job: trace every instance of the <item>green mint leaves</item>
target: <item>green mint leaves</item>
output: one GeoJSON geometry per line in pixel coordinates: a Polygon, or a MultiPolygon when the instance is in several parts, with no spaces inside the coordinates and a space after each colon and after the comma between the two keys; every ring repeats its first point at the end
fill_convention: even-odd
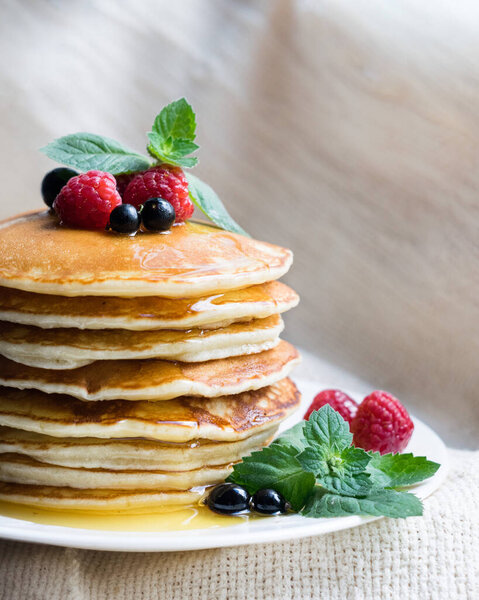
{"type": "Polygon", "coordinates": [[[309,448],[316,449],[326,449],[332,452],[343,450],[351,446],[353,437],[350,431],[348,423],[342,418],[340,414],[328,405],[326,405],[319,411],[315,411],[312,418],[305,422],[303,433],[304,437],[308,444],[309,448]]]}
{"type": "Polygon", "coordinates": [[[167,105],[156,117],[151,131],[148,135],[149,141],[148,150],[153,157],[164,163],[182,167],[194,167],[199,160],[195,157],[187,157],[200,147],[194,142],[196,135],[196,126],[195,115],[192,108],[184,98],[167,105]]]}
{"type": "Polygon", "coordinates": [[[325,410],[313,413],[310,419],[305,423],[303,431],[307,446],[298,456],[298,460],[305,470],[314,473],[317,483],[330,492],[347,495],[366,495],[371,488],[370,474],[365,471],[371,457],[363,450],[351,446],[352,436],[347,423],[338,412],[334,411],[329,405],[325,405],[325,410]]]}
{"type": "Polygon", "coordinates": [[[94,169],[108,172],[114,175],[144,170],[152,166],[152,161],[148,158],[129,149],[112,139],[89,133],[80,133],[72,134],[56,139],[40,150],[54,161],[82,171],[86,171],[94,169]]]}
{"type": "Polygon", "coordinates": [[[297,451],[292,447],[284,445],[277,447],[267,447],[244,458],[242,463],[235,465],[233,473],[229,479],[247,488],[250,493],[254,493],[260,489],[273,488],[285,497],[290,503],[294,510],[299,511],[305,503],[315,484],[315,478],[313,474],[304,470],[296,457],[297,451]]]}
{"type": "MultiPolygon", "coordinates": [[[[147,149],[152,158],[138,153],[109,138],[90,133],[76,133],[58,138],[40,150],[52,160],[81,171],[96,170],[106,171],[114,175],[118,175],[139,172],[159,164],[166,164],[183,168],[191,168],[197,164],[198,159],[190,155],[200,147],[195,143],[196,131],[196,122],[194,110],[185,99],[181,98],[164,107],[155,119],[151,130],[148,134],[149,143],[147,149]]],[[[187,174],[190,196],[193,203],[214,223],[222,229],[244,235],[248,235],[232,218],[217,195],[210,186],[191,174],[187,174]]]]}
{"type": "Polygon", "coordinates": [[[271,446],[284,445],[289,445],[297,449],[298,453],[305,449],[307,447],[307,443],[304,434],[304,429],[307,422],[303,420],[284,432],[277,438],[272,442],[271,446]]]}
{"type": "Polygon", "coordinates": [[[328,493],[324,494],[319,489],[315,489],[313,494],[311,495],[301,513],[303,516],[317,518],[358,515],[365,516],[385,516],[393,518],[405,518],[411,516],[421,516],[423,512],[422,503],[416,496],[410,493],[391,490],[378,490],[364,497],[359,498],[328,493]]]}
{"type": "Polygon", "coordinates": [[[268,447],[245,458],[235,466],[228,480],[244,486],[251,494],[262,488],[272,488],[282,494],[295,511],[307,517],[334,517],[350,515],[367,515],[400,518],[422,515],[422,502],[413,494],[395,489],[421,481],[432,476],[440,465],[423,457],[416,457],[411,454],[382,455],[353,447],[348,424],[328,404],[312,413],[308,421],[303,421],[285,432],[268,447]]]}
{"type": "Polygon", "coordinates": [[[371,453],[372,457],[367,469],[375,481],[387,488],[394,488],[411,485],[433,476],[439,467],[438,464],[428,460],[424,457],[415,457],[411,454],[387,454],[382,456],[378,453],[371,453]]]}
{"type": "Polygon", "coordinates": [[[211,187],[195,176],[187,172],[186,177],[188,182],[189,194],[192,201],[195,205],[198,208],[220,228],[247,236],[249,235],[232,219],[220,199],[211,187]]]}

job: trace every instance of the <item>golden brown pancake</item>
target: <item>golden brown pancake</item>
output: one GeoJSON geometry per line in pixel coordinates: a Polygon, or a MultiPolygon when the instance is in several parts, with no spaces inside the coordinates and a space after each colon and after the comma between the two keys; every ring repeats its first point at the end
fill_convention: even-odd
{"type": "Polygon", "coordinates": [[[0,482],[0,500],[44,508],[88,511],[86,510],[99,511],[130,510],[134,512],[160,507],[164,508],[196,504],[200,501],[204,493],[204,488],[200,487],[185,491],[174,491],[160,492],[153,490],[139,490],[135,491],[98,489],[94,490],[62,487],[27,485],[0,482]]]}
{"type": "Polygon", "coordinates": [[[190,221],[173,226],[167,233],[140,233],[133,237],[114,235],[110,232],[71,229],[60,225],[56,217],[46,212],[33,212],[0,222],[0,285],[26,291],[67,296],[157,296],[177,298],[192,297],[246,287],[277,279],[286,273],[292,262],[292,251],[267,243],[258,241],[211,226],[190,221]]]}
{"type": "Polygon", "coordinates": [[[203,439],[183,443],[165,442],[137,438],[123,439],[113,439],[68,437],[60,438],[23,430],[0,427],[0,461],[2,453],[21,454],[46,463],[75,468],[101,468],[115,470],[139,469],[144,470],[181,471],[197,469],[205,466],[220,465],[234,462],[267,444],[273,437],[277,430],[277,425],[273,425],[237,442],[215,442],[203,439]]]}
{"type": "Polygon", "coordinates": [[[275,348],[260,353],[196,363],[181,363],[157,359],[110,361],[98,361],[76,369],[68,370],[49,370],[26,366],[0,356],[0,385],[8,386],[20,389],[35,389],[50,393],[61,393],[85,400],[103,400],[117,399],[140,400],[165,400],[191,394],[209,398],[222,395],[236,394],[270,385],[287,376],[295,364],[299,363],[299,352],[290,344],[282,340],[275,348]]]}
{"type": "Polygon", "coordinates": [[[264,318],[286,311],[296,306],[299,300],[298,296],[291,288],[280,282],[275,281],[238,290],[195,298],[178,298],[144,297],[128,298],[93,296],[67,297],[57,295],[37,294],[9,288],[0,288],[0,320],[46,328],[115,329],[146,330],[151,329],[188,329],[193,327],[212,328],[226,326],[232,323],[264,318]]]}
{"type": "Polygon", "coordinates": [[[168,491],[175,490],[186,491],[194,487],[215,484],[225,480],[232,468],[231,464],[212,466],[207,466],[192,470],[184,471],[168,471],[132,469],[126,470],[111,470],[103,468],[92,469],[82,468],[70,468],[41,462],[22,455],[12,454],[2,454],[0,458],[0,481],[8,483],[19,483],[29,485],[52,486],[61,486],[88,489],[147,490],[168,491]]]}
{"type": "Polygon", "coordinates": [[[192,329],[186,331],[176,330],[152,330],[139,332],[127,330],[76,330],[68,328],[54,329],[44,329],[0,321],[0,354],[17,362],[31,366],[49,369],[73,369],[100,360],[142,359],[157,358],[187,362],[200,362],[233,356],[257,353],[274,347],[279,341],[279,335],[284,327],[281,316],[275,315],[265,319],[253,320],[247,323],[236,323],[224,328],[210,330],[192,329]]]}
{"type": "Polygon", "coordinates": [[[12,388],[0,388],[0,425],[62,438],[79,437],[112,439],[117,438],[142,438],[169,442],[184,443],[200,439],[231,442],[241,440],[278,424],[299,407],[300,394],[292,381],[286,378],[275,384],[255,391],[209,399],[205,398],[187,397],[161,402],[115,400],[102,402],[86,402],[58,394],[49,395],[36,390],[20,390],[12,388]]]}

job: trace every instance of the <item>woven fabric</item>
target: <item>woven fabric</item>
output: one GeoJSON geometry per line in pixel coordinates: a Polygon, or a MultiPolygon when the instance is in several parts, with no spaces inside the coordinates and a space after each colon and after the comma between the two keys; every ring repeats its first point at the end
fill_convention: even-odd
{"type": "Polygon", "coordinates": [[[446,483],[432,496],[425,500],[425,516],[403,520],[385,519],[351,530],[289,542],[183,553],[119,553],[86,551],[4,541],[0,545],[0,600],[157,600],[233,600],[246,598],[260,600],[383,600],[392,599],[471,600],[479,598],[479,452],[450,450],[451,471],[446,483]]]}

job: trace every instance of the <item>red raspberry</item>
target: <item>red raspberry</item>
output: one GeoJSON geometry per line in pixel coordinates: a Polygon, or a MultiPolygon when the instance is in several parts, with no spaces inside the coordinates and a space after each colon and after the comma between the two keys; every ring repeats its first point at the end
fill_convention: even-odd
{"type": "Polygon", "coordinates": [[[53,207],[61,221],[66,225],[86,229],[105,229],[108,222],[111,211],[121,203],[121,198],[117,191],[115,178],[110,173],[93,170],[71,178],[61,190],[54,202],[53,207]]]}
{"type": "Polygon", "coordinates": [[[188,184],[181,168],[167,165],[159,165],[151,168],[144,172],[139,174],[130,182],[125,191],[123,197],[123,201],[133,205],[137,208],[151,198],[158,197],[162,198],[172,204],[175,210],[176,216],[176,222],[184,221],[192,216],[194,210],[194,206],[189,197],[188,192],[188,184]]]}
{"type": "Polygon", "coordinates": [[[138,172],[134,173],[117,175],[115,176],[117,187],[118,192],[122,198],[126,189],[128,185],[138,173],[138,172]]]}
{"type": "Polygon", "coordinates": [[[307,420],[313,411],[317,410],[326,404],[328,404],[335,410],[340,413],[343,418],[350,424],[358,408],[357,404],[353,399],[343,392],[339,390],[330,389],[328,390],[324,390],[317,394],[314,399],[303,418],[307,420]]]}
{"type": "Polygon", "coordinates": [[[407,411],[397,398],[384,391],[375,391],[368,395],[359,406],[357,413],[351,424],[351,431],[353,435],[353,445],[367,450],[378,451],[382,454],[401,452],[407,445],[414,429],[414,425],[407,411]]]}

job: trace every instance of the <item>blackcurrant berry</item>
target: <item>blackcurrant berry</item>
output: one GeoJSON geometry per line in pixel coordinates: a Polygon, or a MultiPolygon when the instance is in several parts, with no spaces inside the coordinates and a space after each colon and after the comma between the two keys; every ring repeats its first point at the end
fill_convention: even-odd
{"type": "Polygon", "coordinates": [[[250,497],[249,493],[241,486],[231,483],[223,483],[214,487],[211,491],[206,501],[207,506],[213,511],[222,514],[235,514],[246,511],[249,507],[250,497]]]}
{"type": "Polygon", "coordinates": [[[164,231],[169,229],[175,221],[176,216],[174,207],[171,203],[161,198],[149,198],[144,204],[141,210],[141,218],[145,228],[151,231],[164,231]]]}
{"type": "Polygon", "coordinates": [[[114,208],[110,215],[109,223],[107,227],[118,233],[132,234],[137,232],[140,226],[141,219],[135,207],[129,204],[120,204],[114,208]]]}
{"type": "Polygon", "coordinates": [[[62,188],[70,179],[79,174],[76,171],[68,168],[59,167],[54,169],[46,174],[42,180],[41,189],[42,196],[45,204],[51,208],[56,197],[62,188]]]}
{"type": "Polygon", "coordinates": [[[272,489],[263,489],[256,492],[251,499],[251,508],[256,512],[270,515],[284,513],[288,511],[288,505],[284,498],[279,493],[272,489]]]}

